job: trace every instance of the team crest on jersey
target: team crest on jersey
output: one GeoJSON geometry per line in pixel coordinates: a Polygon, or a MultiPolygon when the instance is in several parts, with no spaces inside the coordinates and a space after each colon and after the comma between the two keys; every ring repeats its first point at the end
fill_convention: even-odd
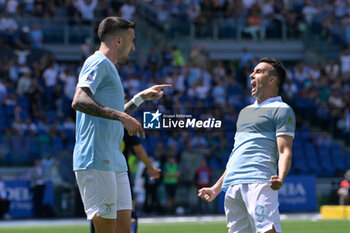
{"type": "Polygon", "coordinates": [[[95,78],[96,74],[96,72],[94,69],[93,72],[92,70],[88,76],[87,75],[86,81],[91,82],[93,82],[95,78]]]}
{"type": "Polygon", "coordinates": [[[106,213],[109,213],[107,214],[111,213],[112,209],[112,208],[114,205],[114,203],[110,203],[112,204],[104,204],[106,207],[106,213]]]}

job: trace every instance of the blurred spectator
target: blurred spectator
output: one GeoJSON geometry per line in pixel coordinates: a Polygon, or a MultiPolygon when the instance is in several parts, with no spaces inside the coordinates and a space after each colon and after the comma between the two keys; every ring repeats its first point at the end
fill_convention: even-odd
{"type": "Polygon", "coordinates": [[[182,55],[180,50],[175,46],[173,46],[172,49],[173,65],[176,67],[182,67],[184,64],[184,59],[182,55]]]}
{"type": "Polygon", "coordinates": [[[6,86],[5,86],[3,81],[1,79],[0,82],[0,102],[2,102],[2,101],[6,95],[7,94],[7,90],[6,86]]]}
{"type": "MultiPolygon", "coordinates": [[[[197,189],[200,189],[206,187],[210,187],[211,183],[212,173],[212,169],[208,166],[207,161],[205,158],[201,158],[199,166],[196,170],[195,177],[195,181],[197,189]]],[[[199,210],[199,212],[203,214],[208,213],[209,209],[208,204],[209,203],[198,200],[199,210]]]]}
{"type": "Polygon", "coordinates": [[[12,45],[13,43],[13,38],[18,28],[18,24],[16,21],[10,14],[7,13],[3,16],[2,17],[0,13],[0,37],[2,37],[5,43],[9,45],[12,45]]]}
{"type": "Polygon", "coordinates": [[[11,16],[15,16],[17,12],[18,2],[19,4],[18,0],[7,0],[6,5],[6,12],[10,14],[11,16]]]}
{"type": "Polygon", "coordinates": [[[334,60],[330,59],[332,60],[329,60],[326,66],[325,70],[330,79],[330,80],[334,81],[338,76],[339,75],[339,71],[340,69],[338,64],[334,62],[334,60]]]}
{"type": "Polygon", "coordinates": [[[153,46],[150,50],[150,51],[147,58],[147,65],[148,69],[153,73],[157,73],[156,72],[158,68],[159,62],[159,57],[154,47],[153,46]]]}
{"type": "Polygon", "coordinates": [[[17,85],[16,93],[20,96],[21,96],[27,93],[29,90],[31,86],[31,81],[30,70],[26,70],[19,79],[17,85]]]}
{"type": "Polygon", "coordinates": [[[21,30],[14,35],[13,40],[15,44],[15,48],[17,48],[21,50],[28,49],[30,48],[31,44],[30,38],[29,36],[30,28],[27,26],[23,26],[21,30]]]}
{"type": "Polygon", "coordinates": [[[69,15],[68,21],[69,25],[71,25],[76,24],[79,20],[80,16],[79,15],[79,11],[75,5],[75,0],[67,0],[66,3],[66,13],[68,17],[69,15]]]}
{"type": "Polygon", "coordinates": [[[350,76],[350,53],[349,48],[347,48],[343,50],[341,56],[340,55],[340,60],[341,74],[344,80],[348,80],[350,76]]]}
{"type": "Polygon", "coordinates": [[[173,213],[175,209],[175,199],[176,191],[180,175],[179,168],[175,157],[173,156],[168,156],[167,160],[162,170],[164,175],[163,180],[164,186],[165,184],[166,196],[166,204],[167,210],[169,213],[173,213]]]}
{"type": "Polygon", "coordinates": [[[90,38],[86,38],[84,42],[80,47],[80,49],[82,56],[81,60],[83,60],[83,61],[87,59],[92,53],[93,48],[92,47],[92,40],[90,38]]]}
{"type": "Polygon", "coordinates": [[[46,178],[47,178],[45,173],[41,165],[41,160],[37,157],[34,161],[34,166],[31,171],[31,186],[33,194],[33,204],[34,216],[37,217],[43,217],[43,212],[44,214],[43,207],[43,201],[44,193],[46,185],[45,186],[46,178]]]}
{"type": "Polygon", "coordinates": [[[170,17],[169,15],[170,13],[168,9],[167,8],[166,4],[162,4],[157,7],[157,21],[165,26],[164,27],[164,28],[168,27],[169,21],[169,17],[170,17]]]}
{"type": "Polygon", "coordinates": [[[240,62],[240,67],[247,67],[245,66],[253,60],[253,55],[249,52],[248,52],[247,48],[243,48],[241,53],[240,55],[239,64],[240,62]]]}
{"type": "Polygon", "coordinates": [[[350,170],[347,170],[344,176],[345,179],[341,181],[340,186],[337,193],[338,193],[339,197],[339,204],[342,205],[350,205],[350,170]]]}
{"type": "Polygon", "coordinates": [[[187,16],[190,21],[190,22],[194,22],[196,19],[200,14],[200,8],[198,4],[192,3],[188,8],[186,12],[187,16]]]}
{"type": "MultiPolygon", "coordinates": [[[[152,212],[156,213],[160,213],[162,210],[158,195],[158,188],[162,180],[158,179],[151,179],[147,171],[147,167],[146,166],[143,173],[143,177],[145,178],[145,185],[144,183],[146,194],[145,201],[143,210],[147,213],[152,213],[152,212]]],[[[154,167],[160,167],[160,161],[156,158],[150,158],[150,161],[154,167]]]]}
{"type": "Polygon", "coordinates": [[[8,216],[7,215],[8,210],[9,212],[10,202],[8,198],[8,192],[5,185],[0,176],[0,219],[4,218],[4,216],[8,216]]]}
{"type": "Polygon", "coordinates": [[[246,32],[250,34],[255,42],[258,38],[258,34],[259,35],[261,40],[263,40],[265,37],[265,28],[263,24],[262,25],[262,20],[260,16],[260,12],[261,10],[259,6],[255,4],[251,7],[250,12],[251,12],[247,19],[247,27],[243,30],[246,32]]]}
{"type": "Polygon", "coordinates": [[[75,89],[77,82],[77,78],[74,74],[71,68],[66,68],[59,76],[60,80],[63,82],[64,86],[64,93],[66,97],[70,100],[72,100],[74,95],[75,89]]]}
{"type": "Polygon", "coordinates": [[[208,166],[207,161],[205,158],[201,158],[200,161],[199,167],[196,170],[195,177],[195,181],[197,188],[209,187],[210,186],[212,169],[209,167],[208,166]]]}
{"type": "Polygon", "coordinates": [[[320,135],[319,133],[316,139],[316,144],[320,146],[330,147],[332,143],[332,140],[329,134],[327,133],[329,132],[322,132],[320,135]]]}
{"type": "Polygon", "coordinates": [[[94,18],[94,11],[97,5],[98,1],[96,0],[76,0],[75,2],[75,6],[76,8],[80,13],[83,20],[83,23],[86,24],[90,25],[92,22],[94,18]]]}
{"type": "Polygon", "coordinates": [[[317,13],[317,9],[314,7],[313,2],[312,0],[308,0],[306,1],[306,5],[303,9],[302,12],[304,19],[307,24],[311,25],[313,18],[316,14],[317,13]]]}
{"type": "Polygon", "coordinates": [[[43,32],[39,27],[37,24],[33,24],[31,30],[29,34],[29,36],[31,43],[32,48],[40,48],[42,47],[43,37],[43,32]]]}
{"type": "Polygon", "coordinates": [[[127,2],[123,4],[120,10],[121,16],[123,18],[129,20],[134,20],[134,16],[136,11],[135,2],[134,0],[128,0],[127,2]]]}

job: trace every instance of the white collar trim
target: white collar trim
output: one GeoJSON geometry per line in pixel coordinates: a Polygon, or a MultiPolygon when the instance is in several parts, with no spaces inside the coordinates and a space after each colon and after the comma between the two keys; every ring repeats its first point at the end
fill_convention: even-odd
{"type": "Polygon", "coordinates": [[[258,106],[259,107],[267,104],[272,102],[279,101],[277,102],[282,102],[282,100],[281,96],[276,96],[278,97],[273,97],[266,100],[259,104],[258,103],[256,99],[253,105],[255,106],[258,106]]]}

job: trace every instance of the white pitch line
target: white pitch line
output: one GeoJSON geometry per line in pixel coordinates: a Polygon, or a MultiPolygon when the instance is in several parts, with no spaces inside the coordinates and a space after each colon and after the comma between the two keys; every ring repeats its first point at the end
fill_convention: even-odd
{"type": "MultiPolygon", "coordinates": [[[[0,228],[5,227],[16,227],[21,226],[19,227],[34,226],[52,226],[75,225],[89,225],[89,221],[80,217],[79,219],[52,219],[48,220],[44,219],[40,220],[41,219],[27,220],[0,220],[0,228]]],[[[224,221],[226,220],[224,215],[214,215],[212,216],[184,216],[162,217],[153,217],[149,218],[147,217],[143,217],[138,219],[139,223],[169,223],[174,222],[172,223],[185,222],[196,222],[203,223],[207,222],[224,221]]],[[[306,219],[314,221],[321,219],[321,215],[318,213],[293,213],[291,214],[281,214],[281,220],[302,219],[306,219]]]]}

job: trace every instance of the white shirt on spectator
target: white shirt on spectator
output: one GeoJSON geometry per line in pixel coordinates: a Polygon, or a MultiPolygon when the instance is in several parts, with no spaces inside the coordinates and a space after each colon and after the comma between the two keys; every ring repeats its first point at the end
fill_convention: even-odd
{"type": "Polygon", "coordinates": [[[77,83],[76,77],[72,75],[68,75],[65,80],[64,83],[64,93],[68,98],[72,100],[75,92],[75,88],[77,83]]]}
{"type": "Polygon", "coordinates": [[[0,79],[0,103],[5,96],[7,92],[7,88],[5,86],[0,79]]]}
{"type": "Polygon", "coordinates": [[[175,77],[175,82],[174,89],[178,91],[184,91],[185,89],[185,78],[184,74],[180,74],[176,76],[175,77]]]}
{"type": "Polygon", "coordinates": [[[17,88],[16,91],[18,95],[22,95],[28,92],[28,91],[31,86],[31,80],[29,75],[28,74],[24,74],[19,80],[17,84],[17,88]]]}
{"type": "Polygon", "coordinates": [[[83,0],[78,0],[75,2],[75,6],[81,14],[82,15],[82,19],[90,21],[92,21],[94,17],[94,11],[97,5],[97,0],[93,0],[89,1],[90,3],[91,4],[86,4],[87,2],[83,0]]]}
{"type": "Polygon", "coordinates": [[[18,29],[18,25],[17,23],[13,18],[9,17],[4,17],[0,19],[0,31],[16,31],[18,29]]]}
{"type": "Polygon", "coordinates": [[[7,198],[7,193],[4,182],[0,181],[0,198],[5,199],[7,198]]]}
{"type": "Polygon", "coordinates": [[[332,64],[334,65],[328,64],[326,67],[326,73],[334,77],[336,77],[338,75],[339,71],[339,65],[337,64],[332,64]]]}
{"type": "Polygon", "coordinates": [[[121,10],[121,17],[128,20],[132,20],[136,10],[135,6],[131,4],[127,3],[122,6],[120,12],[121,10]]]}
{"type": "Polygon", "coordinates": [[[312,23],[312,21],[315,14],[316,16],[317,10],[315,7],[311,6],[305,6],[302,11],[302,12],[304,16],[305,20],[308,24],[312,23]]]}
{"type": "Polygon", "coordinates": [[[340,59],[341,63],[341,72],[343,73],[350,72],[350,54],[345,54],[341,55],[340,59]]]}
{"type": "Polygon", "coordinates": [[[256,0],[246,0],[242,1],[243,4],[245,9],[247,10],[251,8],[256,2],[256,0]]]}
{"type": "Polygon", "coordinates": [[[57,72],[54,67],[50,67],[48,68],[44,71],[43,76],[45,80],[45,85],[48,87],[52,87],[56,85],[57,79],[57,72]]]}
{"type": "Polygon", "coordinates": [[[7,3],[6,7],[6,11],[11,14],[15,14],[17,10],[18,2],[17,0],[9,0],[7,3]]]}

